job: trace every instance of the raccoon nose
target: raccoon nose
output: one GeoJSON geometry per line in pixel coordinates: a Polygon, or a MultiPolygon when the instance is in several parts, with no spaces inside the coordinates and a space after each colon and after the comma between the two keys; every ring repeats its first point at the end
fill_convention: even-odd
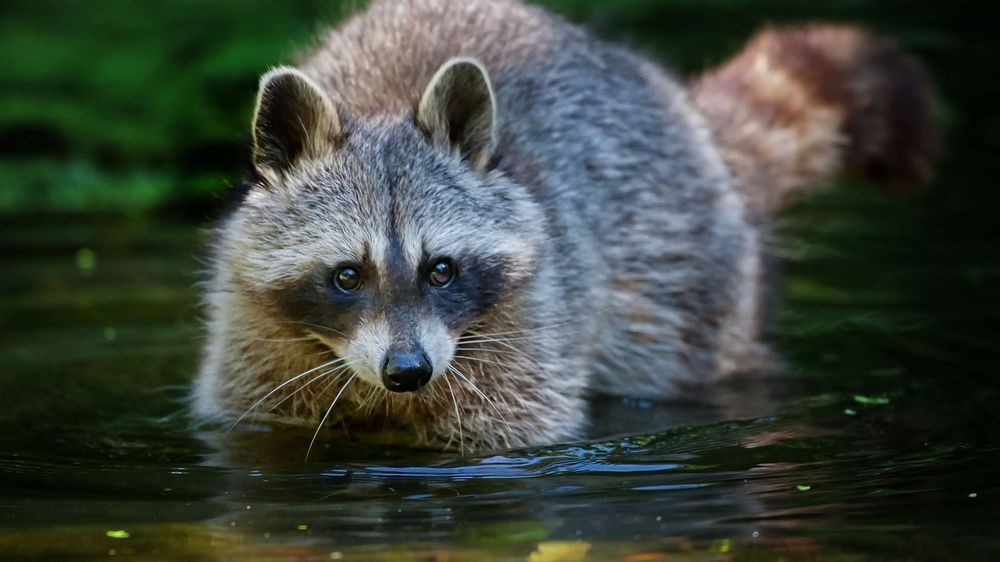
{"type": "Polygon", "coordinates": [[[414,352],[389,352],[382,368],[382,381],[388,390],[396,392],[409,392],[417,390],[429,382],[432,374],[432,368],[428,359],[421,349],[414,352]]]}

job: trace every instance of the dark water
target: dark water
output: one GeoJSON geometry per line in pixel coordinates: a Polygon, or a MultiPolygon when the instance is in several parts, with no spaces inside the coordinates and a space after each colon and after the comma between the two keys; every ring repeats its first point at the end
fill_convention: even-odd
{"type": "Polygon", "coordinates": [[[165,220],[20,218],[3,222],[0,315],[4,362],[0,388],[0,552],[1,560],[91,560],[123,555],[140,560],[887,560],[991,560],[1000,555],[1000,441],[997,437],[997,283],[1000,267],[991,239],[978,239],[972,211],[964,223],[933,212],[932,197],[903,202],[849,188],[816,200],[785,219],[783,296],[776,304],[775,339],[788,361],[784,375],[740,381],[704,392],[703,400],[666,404],[606,399],[597,404],[598,428],[618,435],[585,442],[471,458],[381,447],[329,447],[306,463],[302,459],[310,434],[250,427],[219,446],[214,433],[190,427],[182,403],[200,343],[194,282],[201,239],[195,223],[165,220]]]}
{"type": "MultiPolygon", "coordinates": [[[[664,404],[606,398],[594,405],[599,436],[587,442],[470,458],[379,446],[330,446],[302,461],[311,434],[249,427],[221,443],[211,428],[193,428],[184,414],[185,387],[196,368],[201,337],[195,289],[206,212],[126,215],[8,215],[0,221],[0,561],[128,559],[166,561],[239,560],[600,561],[986,561],[1000,559],[1000,195],[995,179],[1000,133],[996,80],[984,73],[1000,44],[987,16],[975,23],[976,4],[944,6],[930,2],[838,3],[773,2],[635,3],[561,5],[564,13],[592,21],[605,35],[625,36],[689,71],[735,46],[768,12],[780,19],[859,19],[900,38],[927,62],[941,93],[940,113],[947,140],[938,178],[926,193],[894,199],[852,185],[816,198],[781,219],[773,253],[783,258],[771,338],[787,362],[782,373],[711,388],[689,401],[664,404]]],[[[7,167],[18,178],[28,168],[7,167]]]]}

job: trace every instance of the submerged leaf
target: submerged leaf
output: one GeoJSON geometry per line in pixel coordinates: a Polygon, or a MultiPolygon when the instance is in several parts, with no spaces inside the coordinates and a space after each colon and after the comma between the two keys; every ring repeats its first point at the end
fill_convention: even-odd
{"type": "Polygon", "coordinates": [[[578,562],[583,561],[591,547],[590,542],[576,541],[554,541],[539,543],[535,551],[530,554],[528,558],[528,562],[578,562]]]}
{"type": "Polygon", "coordinates": [[[890,399],[886,397],[871,397],[863,395],[854,395],[854,400],[860,404],[869,405],[886,405],[890,403],[890,399]]]}

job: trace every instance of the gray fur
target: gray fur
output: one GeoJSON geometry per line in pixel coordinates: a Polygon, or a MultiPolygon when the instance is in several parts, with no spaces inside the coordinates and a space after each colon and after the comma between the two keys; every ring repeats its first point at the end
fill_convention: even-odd
{"type": "MultiPolygon", "coordinates": [[[[758,341],[761,238],[700,114],[693,110],[684,89],[645,58],[606,43],[540,9],[509,0],[381,0],[333,31],[296,66],[323,90],[343,134],[291,161],[279,175],[264,173],[241,207],[221,225],[207,299],[210,339],[195,390],[195,410],[200,416],[232,421],[275,387],[335,356],[350,358],[357,380],[346,389],[327,423],[342,428],[383,427],[406,430],[422,443],[475,451],[579,438],[587,422],[586,394],[595,391],[650,397],[673,396],[681,387],[760,364],[766,353],[758,341]],[[490,303],[472,319],[445,315],[416,275],[426,254],[457,256],[459,267],[485,267],[476,302],[490,303]],[[427,349],[436,370],[432,382],[418,393],[390,394],[379,386],[376,367],[385,348],[399,337],[415,338],[427,349]],[[344,261],[369,263],[368,299],[346,318],[321,299],[324,272],[344,261]],[[447,112],[454,99],[470,105],[473,117],[457,132],[447,112]],[[477,343],[464,350],[455,346],[462,336],[477,343]],[[470,380],[451,375],[450,364],[470,380]]],[[[299,390],[272,412],[280,420],[317,424],[348,377],[304,385],[310,377],[288,385],[253,412],[261,418],[273,404],[299,390]]]]}

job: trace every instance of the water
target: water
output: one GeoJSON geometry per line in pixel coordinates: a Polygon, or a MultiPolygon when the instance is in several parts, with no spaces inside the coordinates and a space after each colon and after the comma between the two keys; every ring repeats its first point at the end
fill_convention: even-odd
{"type": "Polygon", "coordinates": [[[997,437],[997,283],[1000,265],[990,239],[981,239],[971,210],[965,223],[935,212],[934,195],[903,202],[849,188],[813,201],[784,220],[782,287],[772,336],[788,362],[782,374],[733,382],[685,402],[664,404],[604,397],[595,407],[600,436],[590,441],[472,458],[369,444],[326,446],[305,463],[303,456],[310,434],[251,425],[223,440],[210,428],[193,428],[183,413],[185,386],[196,366],[200,338],[195,283],[203,239],[197,224],[188,220],[27,218],[5,221],[0,229],[3,279],[0,311],[4,364],[0,389],[0,560],[87,560],[123,556],[138,560],[884,560],[989,560],[1000,554],[1000,441],[997,437]]]}

